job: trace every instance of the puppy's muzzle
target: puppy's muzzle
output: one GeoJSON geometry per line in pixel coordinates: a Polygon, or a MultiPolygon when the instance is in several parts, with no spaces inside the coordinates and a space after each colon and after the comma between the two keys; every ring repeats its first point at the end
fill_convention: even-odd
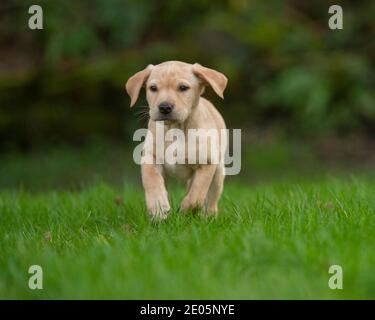
{"type": "Polygon", "coordinates": [[[159,108],[159,112],[164,115],[170,114],[173,110],[174,109],[174,105],[170,103],[166,102],[162,102],[158,107],[159,108]]]}

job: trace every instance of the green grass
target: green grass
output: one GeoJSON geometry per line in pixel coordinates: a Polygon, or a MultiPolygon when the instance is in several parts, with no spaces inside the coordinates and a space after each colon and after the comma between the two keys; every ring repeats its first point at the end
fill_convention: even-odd
{"type": "MultiPolygon", "coordinates": [[[[244,182],[238,183],[228,178],[221,206],[221,213],[217,219],[207,219],[199,215],[182,216],[175,210],[167,221],[159,224],[150,223],[144,207],[143,193],[140,187],[114,187],[103,182],[73,191],[28,192],[16,189],[0,192],[0,298],[147,298],[158,299],[171,298],[276,299],[283,298],[312,299],[375,298],[375,179],[361,176],[346,178],[325,178],[251,185],[244,182]],[[335,264],[341,265],[344,272],[344,290],[330,290],[328,286],[328,267],[335,264]],[[28,267],[34,264],[42,266],[44,274],[44,290],[33,290],[28,289],[28,267]]],[[[179,189],[171,194],[175,209],[183,191],[179,189]]]]}

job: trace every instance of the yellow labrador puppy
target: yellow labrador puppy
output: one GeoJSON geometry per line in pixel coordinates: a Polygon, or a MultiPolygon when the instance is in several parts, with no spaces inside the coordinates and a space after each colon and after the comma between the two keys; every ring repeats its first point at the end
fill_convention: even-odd
{"type": "MultiPolygon", "coordinates": [[[[165,184],[165,174],[171,174],[187,182],[188,190],[181,204],[181,211],[186,212],[197,209],[204,209],[207,214],[216,214],[218,210],[218,202],[223,190],[225,172],[223,154],[227,146],[227,137],[219,134],[219,139],[208,140],[209,146],[206,161],[198,162],[190,161],[191,154],[196,155],[196,151],[189,153],[187,149],[189,145],[188,139],[189,135],[188,131],[192,129],[215,130],[219,132],[226,129],[224,120],[213,104],[201,96],[205,86],[211,86],[215,93],[222,98],[227,84],[227,79],[222,73],[198,64],[190,64],[177,61],[169,61],[156,65],[151,65],[129,78],[126,84],[126,89],[131,99],[131,108],[136,102],[142,87],[146,88],[150,119],[148,125],[148,131],[143,148],[143,156],[149,155],[153,161],[141,164],[142,180],[144,186],[147,209],[152,217],[164,219],[170,210],[168,195],[165,184]],[[166,139],[163,144],[158,143],[155,138],[158,125],[163,125],[164,133],[171,129],[180,129],[185,134],[182,142],[186,144],[185,163],[170,163],[158,161],[159,148],[163,148],[162,153],[172,142],[166,139]],[[219,155],[219,161],[212,161],[212,150],[217,151],[219,155]]],[[[196,144],[198,150],[202,143],[200,139],[196,144]]]]}

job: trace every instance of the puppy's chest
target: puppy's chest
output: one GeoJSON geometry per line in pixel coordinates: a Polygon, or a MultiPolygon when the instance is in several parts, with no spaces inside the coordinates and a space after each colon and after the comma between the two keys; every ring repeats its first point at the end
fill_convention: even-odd
{"type": "Polygon", "coordinates": [[[194,169],[194,165],[189,164],[188,153],[186,149],[187,145],[186,145],[185,141],[177,139],[171,142],[169,141],[165,141],[164,150],[164,168],[168,176],[169,175],[175,177],[182,180],[186,180],[190,179],[193,173],[194,169]]]}

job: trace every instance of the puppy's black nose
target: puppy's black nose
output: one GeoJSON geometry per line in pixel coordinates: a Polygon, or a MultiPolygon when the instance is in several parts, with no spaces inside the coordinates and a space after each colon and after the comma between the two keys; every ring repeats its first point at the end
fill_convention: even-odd
{"type": "Polygon", "coordinates": [[[166,102],[162,102],[158,107],[159,108],[159,112],[163,114],[167,114],[171,113],[174,107],[174,105],[170,103],[166,102]]]}

